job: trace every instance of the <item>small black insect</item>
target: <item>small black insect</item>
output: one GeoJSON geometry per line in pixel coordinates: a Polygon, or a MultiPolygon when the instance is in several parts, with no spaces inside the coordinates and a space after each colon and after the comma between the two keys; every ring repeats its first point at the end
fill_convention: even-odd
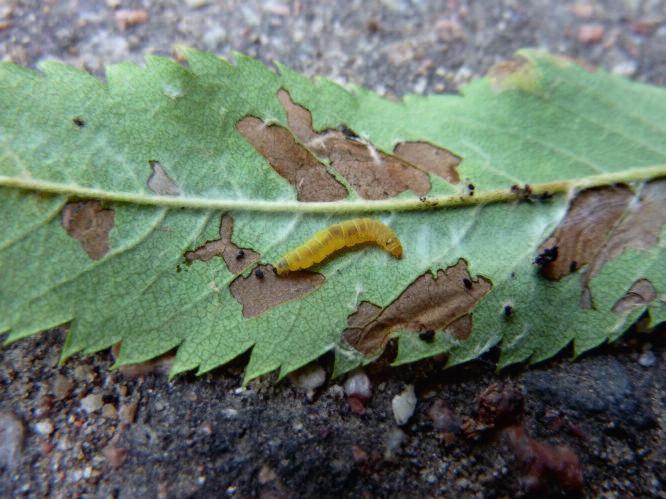
{"type": "Polygon", "coordinates": [[[517,184],[513,184],[510,189],[512,194],[513,194],[519,199],[523,201],[532,201],[532,190],[528,183],[521,187],[517,184]]]}
{"type": "Polygon", "coordinates": [[[512,316],[513,310],[512,306],[508,305],[505,305],[503,309],[503,313],[506,319],[512,316]]]}
{"type": "Polygon", "coordinates": [[[471,183],[470,182],[467,186],[469,196],[473,196],[475,191],[475,185],[471,183]]]}
{"type": "Polygon", "coordinates": [[[534,263],[540,266],[544,266],[557,260],[558,254],[558,245],[552,246],[554,247],[544,249],[537,257],[534,261],[534,263]]]}
{"type": "Polygon", "coordinates": [[[471,289],[473,284],[471,280],[467,278],[463,278],[463,283],[466,289],[469,290],[471,289]]]}
{"type": "Polygon", "coordinates": [[[72,119],[72,121],[73,123],[80,128],[81,128],[85,126],[85,123],[83,119],[79,117],[76,117],[72,119]]]}
{"type": "Polygon", "coordinates": [[[419,202],[420,201],[424,203],[428,200],[427,199],[426,196],[420,196],[419,198],[419,202]]]}
{"type": "Polygon", "coordinates": [[[341,124],[338,128],[338,130],[344,135],[347,140],[358,142],[362,142],[362,139],[352,130],[346,126],[341,124]]]}
{"type": "Polygon", "coordinates": [[[260,280],[264,278],[264,273],[261,269],[257,268],[254,273],[257,279],[261,279],[260,280]]]}
{"type": "Polygon", "coordinates": [[[176,272],[181,272],[181,268],[180,264],[177,264],[176,267],[176,272]]]}
{"type": "Polygon", "coordinates": [[[236,260],[241,260],[245,257],[245,253],[244,250],[240,249],[237,254],[236,256],[236,260]]]}
{"type": "Polygon", "coordinates": [[[425,342],[430,343],[434,340],[435,335],[435,331],[430,329],[425,331],[424,331],[419,334],[419,339],[425,342]]]}
{"type": "Polygon", "coordinates": [[[578,268],[578,264],[577,261],[573,260],[570,263],[569,268],[569,272],[572,273],[576,272],[578,268]]]}
{"type": "Polygon", "coordinates": [[[538,195],[537,197],[539,201],[546,201],[552,199],[554,196],[555,195],[551,192],[546,191],[538,195]]]}

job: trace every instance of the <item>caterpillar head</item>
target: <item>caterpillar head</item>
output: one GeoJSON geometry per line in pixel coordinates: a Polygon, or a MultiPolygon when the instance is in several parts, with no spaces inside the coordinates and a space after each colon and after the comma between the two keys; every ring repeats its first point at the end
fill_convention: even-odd
{"type": "Polygon", "coordinates": [[[290,270],[286,260],[282,258],[274,265],[275,271],[276,271],[278,275],[282,275],[290,270]]]}
{"type": "Polygon", "coordinates": [[[401,244],[398,238],[393,236],[386,238],[383,242],[384,248],[393,256],[397,258],[401,258],[403,251],[401,244]]]}

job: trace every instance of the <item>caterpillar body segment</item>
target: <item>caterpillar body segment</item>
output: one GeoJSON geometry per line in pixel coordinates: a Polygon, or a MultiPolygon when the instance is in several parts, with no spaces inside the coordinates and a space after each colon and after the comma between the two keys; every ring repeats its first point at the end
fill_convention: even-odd
{"type": "Polygon", "coordinates": [[[310,239],[300,246],[285,254],[275,265],[276,273],[281,274],[307,268],[322,261],[328,256],[341,248],[367,242],[374,242],[395,257],[400,259],[403,250],[398,237],[391,229],[379,221],[368,218],[358,218],[332,225],[315,233],[310,239]]]}

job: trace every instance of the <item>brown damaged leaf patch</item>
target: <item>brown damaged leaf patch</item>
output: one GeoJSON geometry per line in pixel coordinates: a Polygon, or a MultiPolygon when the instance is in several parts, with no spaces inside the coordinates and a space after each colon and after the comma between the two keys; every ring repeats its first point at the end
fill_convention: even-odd
{"type": "Polygon", "coordinates": [[[219,232],[219,239],[207,242],[195,250],[185,253],[185,257],[188,262],[198,260],[206,262],[217,256],[222,257],[229,271],[235,274],[241,272],[243,269],[252,264],[257,260],[259,255],[255,252],[246,248],[240,248],[231,241],[233,231],[234,219],[229,215],[225,215],[221,217],[219,232]]]}
{"type": "Polygon", "coordinates": [[[652,302],[657,298],[657,294],[656,290],[650,281],[646,279],[640,279],[635,282],[627,293],[621,299],[616,302],[612,308],[613,312],[625,313],[630,311],[635,308],[643,306],[652,302]]]}
{"type": "Polygon", "coordinates": [[[482,277],[472,281],[467,271],[467,264],[461,258],[456,265],[445,270],[440,270],[434,275],[427,273],[419,277],[392,303],[384,309],[371,304],[361,303],[358,310],[348,318],[348,327],[343,334],[344,339],[357,350],[366,355],[378,353],[385,347],[392,333],[399,330],[413,331],[417,333],[429,330],[447,329],[448,333],[459,339],[465,339],[471,332],[472,323],[470,313],[479,300],[491,289],[491,283],[482,277]]]}
{"type": "Polygon", "coordinates": [[[646,250],[657,244],[662,227],[666,222],[666,180],[662,179],[645,183],[637,197],[628,187],[616,186],[596,188],[583,191],[572,201],[564,218],[551,237],[540,247],[540,253],[547,248],[557,247],[557,258],[543,266],[542,275],[555,281],[585,266],[582,277],[583,292],[580,304],[587,309],[593,305],[588,286],[592,277],[600,272],[605,263],[619,256],[627,250],[646,250]]]}
{"type": "Polygon", "coordinates": [[[242,307],[243,316],[247,318],[257,316],[269,309],[291,300],[298,299],[315,290],[323,284],[325,280],[323,275],[308,271],[291,272],[284,276],[278,277],[271,267],[266,265],[261,265],[246,277],[239,276],[230,285],[230,292],[242,307]]]}
{"type": "Polygon", "coordinates": [[[312,153],[297,142],[290,131],[278,125],[267,125],[259,119],[254,117],[247,117],[236,123],[236,128],[251,145],[262,155],[277,172],[297,189],[297,200],[306,202],[321,201],[335,201],[347,198],[347,191],[312,153]]]}
{"type": "Polygon", "coordinates": [[[301,143],[321,158],[329,160],[332,167],[344,177],[352,188],[363,198],[376,200],[395,196],[409,189],[420,196],[424,196],[430,189],[430,182],[426,171],[441,176],[450,182],[459,181],[456,170],[460,158],[446,150],[423,142],[406,142],[396,147],[395,155],[388,154],[377,149],[371,144],[359,138],[356,133],[343,126],[338,130],[329,130],[318,133],[313,131],[311,114],[308,110],[293,102],[287,91],[279,90],[278,97],[286,112],[289,127],[301,143]]]}
{"type": "Polygon", "coordinates": [[[82,247],[91,259],[98,260],[104,257],[109,250],[109,233],[114,225],[115,212],[111,209],[103,208],[101,202],[96,200],[79,202],[70,202],[63,207],[61,220],[62,224],[68,235],[80,242],[82,247]]]}
{"type": "Polygon", "coordinates": [[[457,169],[461,161],[460,157],[447,150],[425,142],[404,142],[396,145],[394,152],[396,156],[424,170],[439,176],[453,184],[460,183],[460,178],[457,169]]]}
{"type": "Polygon", "coordinates": [[[176,196],[182,194],[176,183],[171,179],[159,161],[151,160],[149,162],[152,172],[147,181],[147,185],[150,190],[156,194],[176,196]]]}
{"type": "Polygon", "coordinates": [[[624,213],[634,194],[627,187],[603,187],[583,191],[576,196],[570,204],[567,213],[554,232],[538,249],[541,256],[547,255],[548,251],[556,247],[556,257],[542,266],[541,272],[544,277],[553,280],[558,280],[579,268],[592,262],[599,251],[607,240],[608,235],[624,213]]]}

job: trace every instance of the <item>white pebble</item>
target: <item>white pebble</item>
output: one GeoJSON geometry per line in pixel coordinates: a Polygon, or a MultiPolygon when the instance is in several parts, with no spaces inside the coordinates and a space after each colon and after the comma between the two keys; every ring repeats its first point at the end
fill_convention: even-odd
{"type": "Polygon", "coordinates": [[[323,368],[315,364],[309,365],[299,370],[290,377],[294,385],[308,392],[312,392],[324,384],[326,380],[326,374],[323,368]]]}
{"type": "Polygon", "coordinates": [[[400,394],[393,397],[392,402],[392,407],[395,420],[399,426],[406,424],[414,413],[417,401],[413,385],[408,385],[400,394]]]}
{"type": "Polygon", "coordinates": [[[89,414],[96,411],[100,410],[102,408],[103,404],[102,396],[99,394],[91,394],[81,399],[81,408],[89,414]]]}
{"type": "Polygon", "coordinates": [[[36,433],[43,436],[47,436],[54,432],[54,426],[52,422],[48,420],[43,420],[38,422],[34,425],[34,429],[36,433]]]}
{"type": "Polygon", "coordinates": [[[349,397],[355,397],[364,400],[368,400],[372,395],[372,385],[370,380],[366,374],[362,371],[358,371],[346,380],[344,386],[345,394],[349,397]]]}
{"type": "Polygon", "coordinates": [[[642,353],[638,359],[638,363],[642,366],[647,368],[655,365],[657,360],[655,354],[650,350],[649,350],[642,353]]]}

